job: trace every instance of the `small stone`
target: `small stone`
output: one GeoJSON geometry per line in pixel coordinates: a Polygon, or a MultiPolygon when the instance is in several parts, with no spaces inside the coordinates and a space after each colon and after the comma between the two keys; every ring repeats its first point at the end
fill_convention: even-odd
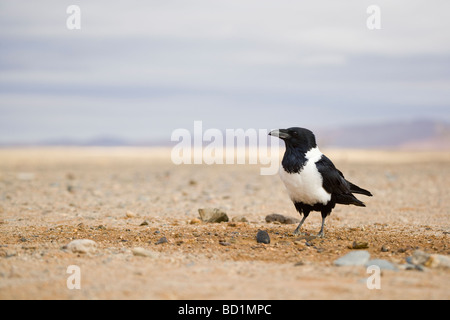
{"type": "Polygon", "coordinates": [[[268,232],[264,230],[259,230],[257,233],[256,237],[257,243],[261,243],[268,244],[270,243],[270,238],[268,232]]]}
{"type": "Polygon", "coordinates": [[[139,225],[141,226],[145,226],[149,225],[149,222],[146,220],[145,220],[139,225]]]}
{"type": "Polygon", "coordinates": [[[297,240],[295,241],[294,242],[294,243],[297,247],[301,249],[305,249],[306,245],[305,242],[297,240]]]}
{"type": "Polygon", "coordinates": [[[62,248],[64,249],[68,249],[68,250],[73,252],[74,253],[95,253],[95,252],[97,248],[97,244],[95,241],[87,239],[77,239],[79,240],[74,240],[67,245],[62,248]]]}
{"type": "Polygon", "coordinates": [[[364,265],[369,261],[370,257],[370,255],[368,251],[362,250],[361,251],[357,251],[351,252],[340,258],[334,261],[334,264],[338,266],[360,266],[364,265]]]}
{"type": "Polygon", "coordinates": [[[131,211],[127,211],[126,213],[126,217],[128,218],[132,218],[137,216],[136,215],[135,213],[131,211]]]}
{"type": "Polygon", "coordinates": [[[133,255],[138,256],[144,257],[157,258],[158,254],[154,252],[143,248],[141,247],[136,247],[131,250],[133,254],[133,255]]]}
{"type": "Polygon", "coordinates": [[[406,257],[407,262],[415,265],[425,265],[430,257],[431,255],[421,250],[415,250],[412,256],[407,258],[406,257]]]}
{"type": "Polygon", "coordinates": [[[229,219],[226,213],[221,210],[217,208],[199,208],[198,211],[200,215],[201,220],[205,222],[218,223],[223,222],[227,222],[230,220],[229,219]]]}
{"type": "Polygon", "coordinates": [[[352,245],[347,247],[350,249],[367,249],[369,247],[368,242],[360,241],[354,241],[352,245]]]}
{"type": "Polygon", "coordinates": [[[161,237],[155,244],[159,245],[158,244],[168,243],[168,241],[166,237],[161,237]]]}
{"type": "Polygon", "coordinates": [[[190,224],[200,224],[202,221],[201,220],[197,218],[194,218],[190,220],[189,223],[190,224]]]}
{"type": "Polygon", "coordinates": [[[432,268],[438,268],[449,269],[450,267],[450,257],[448,256],[437,254],[432,254],[429,259],[427,264],[425,266],[432,268]]]}
{"type": "Polygon", "coordinates": [[[390,248],[388,246],[384,245],[381,247],[381,252],[389,252],[390,250],[390,248]]]}
{"type": "Polygon", "coordinates": [[[390,262],[386,260],[380,259],[375,259],[367,262],[365,265],[367,267],[374,265],[379,267],[382,270],[389,270],[398,271],[398,269],[395,265],[390,262]]]}
{"type": "Polygon", "coordinates": [[[448,256],[436,254],[430,254],[420,250],[415,250],[412,257],[407,257],[406,261],[417,266],[424,266],[430,268],[437,268],[450,269],[450,257],[448,256]]]}
{"type": "Polygon", "coordinates": [[[296,224],[300,222],[300,220],[289,216],[285,216],[280,214],[274,213],[269,215],[268,214],[265,218],[265,221],[268,222],[278,222],[284,224],[296,224]]]}
{"type": "Polygon", "coordinates": [[[238,215],[240,216],[236,216],[232,218],[232,221],[235,222],[248,222],[247,218],[243,215],[238,215]]]}

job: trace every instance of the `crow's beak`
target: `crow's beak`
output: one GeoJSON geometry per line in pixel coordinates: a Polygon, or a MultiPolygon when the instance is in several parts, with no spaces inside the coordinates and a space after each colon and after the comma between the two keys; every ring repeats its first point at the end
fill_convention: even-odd
{"type": "Polygon", "coordinates": [[[290,135],[289,135],[287,130],[285,129],[280,129],[278,130],[274,130],[269,133],[270,137],[271,136],[277,137],[281,139],[285,139],[290,138],[290,135]]]}

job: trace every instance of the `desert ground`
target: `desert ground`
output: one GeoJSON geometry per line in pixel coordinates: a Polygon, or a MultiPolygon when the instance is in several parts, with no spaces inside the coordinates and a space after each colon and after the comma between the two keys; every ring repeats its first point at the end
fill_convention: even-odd
{"type": "Polygon", "coordinates": [[[337,206],[327,221],[325,239],[314,238],[320,227],[320,213],[311,213],[303,227],[311,236],[293,236],[296,225],[265,221],[266,216],[273,213],[300,219],[278,175],[260,176],[260,165],[173,165],[169,149],[141,148],[0,148],[0,299],[450,299],[450,269],[437,267],[405,268],[406,260],[418,249],[430,254],[449,256],[448,240],[450,229],[450,152],[412,152],[363,150],[323,150],[350,181],[373,192],[373,197],[358,196],[368,207],[337,206]],[[367,280],[371,275],[365,266],[335,266],[335,260],[357,250],[367,250],[373,259],[384,259],[396,266],[397,270],[382,270],[379,289],[368,289],[367,280]],[[227,213],[229,222],[213,223],[200,221],[199,208],[217,208],[227,213]],[[95,241],[95,247],[88,253],[74,252],[66,246],[77,238],[95,241]],[[68,279],[71,275],[68,266],[78,266],[80,289],[69,288],[68,279]],[[268,231],[270,244],[258,243],[256,237],[258,230],[268,231]],[[353,248],[354,243],[363,245],[364,249],[353,248]]]}

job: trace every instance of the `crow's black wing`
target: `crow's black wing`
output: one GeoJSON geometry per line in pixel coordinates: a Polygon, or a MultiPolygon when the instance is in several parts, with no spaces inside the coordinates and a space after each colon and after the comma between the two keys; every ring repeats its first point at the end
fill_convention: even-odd
{"type": "Polygon", "coordinates": [[[346,180],[343,175],[342,172],[337,169],[329,158],[324,155],[322,155],[321,159],[316,162],[316,166],[319,172],[322,176],[323,182],[322,181],[323,187],[327,192],[332,194],[332,198],[336,199],[336,203],[345,204],[351,204],[359,206],[365,206],[364,203],[357,199],[352,193],[355,186],[346,180]]]}

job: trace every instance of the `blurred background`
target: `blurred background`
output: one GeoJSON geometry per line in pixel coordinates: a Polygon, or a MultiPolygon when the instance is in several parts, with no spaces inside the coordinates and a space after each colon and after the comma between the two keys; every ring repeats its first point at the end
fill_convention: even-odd
{"type": "Polygon", "coordinates": [[[317,132],[321,141],[328,146],[356,147],[393,147],[427,149],[450,149],[450,2],[444,0],[422,1],[344,1],[246,0],[82,1],[38,1],[0,0],[0,145],[170,145],[171,132],[178,128],[193,129],[194,120],[202,120],[204,129],[307,127],[317,132]],[[68,18],[67,7],[73,4],[80,6],[81,30],[69,30],[65,24],[68,18]],[[368,6],[374,4],[380,7],[381,29],[369,30],[365,22],[372,15],[367,12],[368,6]]]}

